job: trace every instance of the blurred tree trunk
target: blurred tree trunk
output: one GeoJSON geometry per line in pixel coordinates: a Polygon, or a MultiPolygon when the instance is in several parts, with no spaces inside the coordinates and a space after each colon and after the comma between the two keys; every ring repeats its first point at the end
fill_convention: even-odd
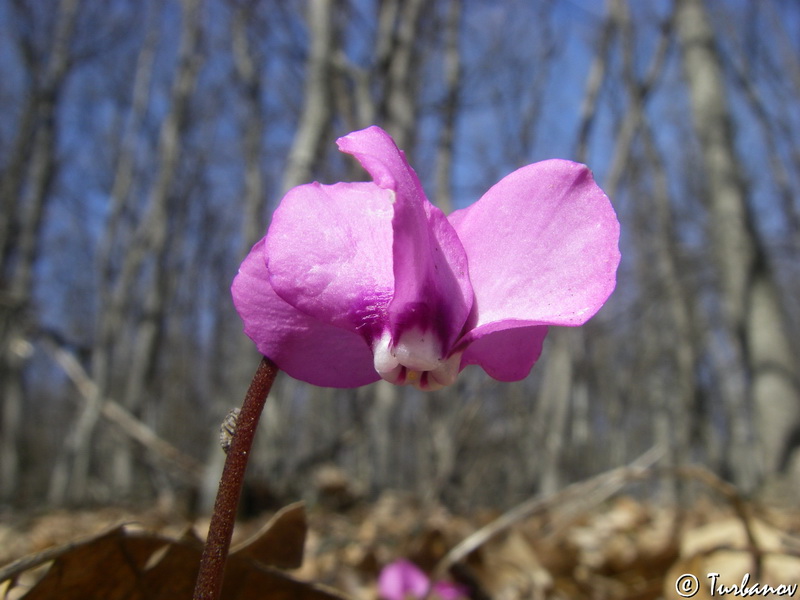
{"type": "MultiPolygon", "coordinates": [[[[377,117],[380,123],[412,160],[412,140],[417,124],[415,120],[416,113],[415,54],[422,46],[416,36],[418,22],[424,3],[419,0],[404,2],[397,0],[389,0],[378,3],[377,28],[374,53],[373,85],[377,86],[377,117]]],[[[413,451],[406,454],[402,442],[402,427],[398,427],[397,421],[402,406],[399,400],[406,391],[385,381],[380,381],[369,388],[375,396],[366,421],[368,427],[367,438],[371,451],[369,471],[370,492],[375,495],[384,489],[401,485],[405,466],[416,459],[413,451]]]]}
{"type": "Polygon", "coordinates": [[[607,15],[602,24],[588,76],[584,95],[582,99],[579,113],[580,117],[576,153],[576,161],[585,162],[588,151],[588,142],[598,109],[598,100],[603,83],[608,75],[609,56],[619,25],[618,21],[623,0],[606,0],[606,7],[607,15]]]}
{"type": "Polygon", "coordinates": [[[333,97],[332,92],[332,58],[334,54],[333,16],[334,0],[311,0],[307,6],[307,23],[311,40],[306,68],[303,108],[284,174],[282,189],[285,192],[296,186],[310,181],[313,167],[319,158],[324,137],[329,127],[332,116],[331,105],[333,97]]]}
{"type": "MultiPolygon", "coordinates": [[[[93,379],[97,382],[97,402],[87,404],[71,431],[67,449],[72,462],[68,487],[63,484],[63,475],[56,478],[51,486],[50,497],[53,502],[61,502],[65,493],[75,500],[83,499],[87,492],[93,449],[92,443],[102,401],[112,394],[120,398],[123,406],[135,413],[141,409],[147,378],[151,373],[157,344],[163,328],[167,281],[164,268],[169,239],[170,202],[175,198],[173,187],[178,168],[187,121],[189,104],[200,64],[200,0],[183,0],[179,56],[170,96],[170,108],[160,128],[157,151],[156,177],[148,195],[142,219],[124,253],[119,271],[98,317],[99,326],[92,362],[93,379]],[[141,308],[131,330],[126,334],[126,321],[132,313],[131,308],[138,299],[141,308]],[[115,372],[120,375],[119,388],[113,381],[115,372]]],[[[115,492],[123,495],[131,489],[133,479],[131,447],[127,440],[117,440],[112,455],[113,473],[115,492]]],[[[113,191],[119,195],[112,199],[112,209],[125,199],[130,187],[124,184],[132,167],[123,149],[113,191]]],[[[142,51],[140,76],[147,82],[151,48],[146,44],[142,51]]],[[[111,259],[107,256],[100,256],[101,265],[111,259]]],[[[116,221],[109,221],[108,227],[116,227],[116,221]]],[[[141,90],[135,86],[134,96],[141,90]]]]}
{"type": "Polygon", "coordinates": [[[414,134],[416,130],[417,102],[417,80],[415,71],[417,54],[421,49],[418,36],[419,21],[426,3],[422,0],[388,0],[379,3],[380,11],[378,19],[379,25],[376,53],[376,62],[380,70],[384,69],[385,79],[383,91],[382,114],[387,132],[392,136],[398,146],[408,152],[412,151],[414,134]]]}
{"type": "Polygon", "coordinates": [[[262,107],[262,87],[263,65],[257,62],[247,34],[247,25],[253,5],[244,4],[236,8],[231,23],[232,52],[236,77],[242,92],[241,96],[244,107],[244,116],[241,123],[242,153],[245,165],[244,196],[244,216],[242,222],[242,241],[239,253],[243,256],[264,233],[264,211],[267,204],[264,177],[261,164],[263,157],[263,139],[265,132],[265,120],[262,107]]]}
{"type": "MultiPolygon", "coordinates": [[[[0,438],[0,499],[9,500],[13,498],[19,485],[19,465],[18,444],[23,412],[23,370],[30,353],[25,327],[26,319],[25,311],[32,305],[34,267],[37,259],[44,213],[57,169],[57,113],[60,96],[71,65],[70,49],[79,7],[79,0],[62,0],[58,5],[51,46],[45,64],[29,64],[36,79],[28,105],[17,133],[17,143],[7,171],[3,173],[0,226],[0,277],[8,277],[8,290],[0,299],[0,389],[3,405],[0,438]]],[[[4,292],[5,282],[1,281],[0,292],[4,292]]]]}
{"type": "MultiPolygon", "coordinates": [[[[784,469],[792,441],[800,425],[800,391],[798,387],[797,361],[792,356],[778,297],[778,291],[747,203],[747,194],[742,176],[744,170],[735,152],[732,117],[727,102],[720,55],[703,0],[678,0],[676,7],[676,23],[681,41],[684,72],[688,83],[695,128],[700,141],[713,226],[713,241],[722,299],[723,314],[731,342],[747,370],[749,389],[762,451],[764,474],[771,475],[784,469]]],[[[735,429],[747,421],[748,414],[736,414],[739,423],[732,424],[735,429]]],[[[748,473],[739,473],[740,483],[750,485],[748,473]]]]}
{"type": "Polygon", "coordinates": [[[25,304],[20,302],[18,298],[10,294],[1,294],[0,299],[0,374],[0,389],[2,393],[2,412],[0,418],[2,425],[0,432],[0,501],[7,502],[14,500],[20,477],[20,457],[19,446],[24,402],[22,376],[24,364],[31,353],[26,349],[28,345],[25,339],[25,333],[21,326],[24,321],[25,304]]]}
{"type": "MultiPolygon", "coordinates": [[[[627,175],[631,180],[629,193],[640,198],[633,204],[639,277],[651,298],[644,300],[653,306],[664,305],[664,311],[653,311],[644,324],[650,328],[641,334],[645,345],[640,355],[643,379],[649,376],[654,380],[640,399],[651,405],[655,439],[665,453],[664,466],[677,467],[686,463],[690,452],[689,434],[695,394],[695,347],[697,343],[691,324],[690,308],[685,287],[679,276],[669,193],[664,165],[655,145],[645,115],[646,106],[653,90],[661,78],[672,32],[671,23],[664,23],[660,29],[660,36],[643,76],[637,74],[637,40],[627,1],[614,1],[611,6],[620,33],[622,56],[622,72],[620,76],[627,95],[628,106],[618,131],[612,162],[604,187],[607,194],[614,199],[627,175]],[[650,178],[633,175],[636,170],[649,171],[650,178]],[[640,162],[637,150],[644,146],[644,160],[640,162]]],[[[680,479],[674,478],[667,483],[664,500],[669,503],[678,501],[680,493],[680,479]]]]}
{"type": "MultiPolygon", "coordinates": [[[[309,35],[301,112],[281,181],[281,194],[294,187],[311,181],[328,142],[326,137],[331,127],[333,94],[333,58],[336,52],[334,29],[334,16],[335,0],[310,0],[306,5],[305,20],[309,35]]],[[[299,448],[299,443],[310,438],[286,434],[298,383],[287,379],[280,388],[278,394],[273,394],[267,403],[261,423],[261,434],[255,443],[262,449],[250,471],[270,490],[292,493],[289,488],[296,483],[294,470],[299,452],[313,453],[313,448],[299,448]]],[[[312,404],[329,393],[323,389],[310,387],[310,395],[315,397],[305,399],[312,404]]],[[[253,346],[247,339],[236,359],[250,365],[248,346],[253,346]]],[[[244,53],[240,51],[237,68],[241,79],[245,80],[248,67],[245,66],[244,53]]],[[[248,202],[254,211],[259,209],[257,190],[250,188],[248,202]]],[[[259,150],[253,145],[248,148],[248,162],[257,160],[253,153],[259,150]]],[[[255,232],[244,229],[245,240],[255,232]]],[[[250,164],[248,174],[254,172],[255,164],[250,164]]],[[[257,124],[254,119],[250,125],[255,128],[257,124]]],[[[250,109],[257,109],[253,103],[250,109]]]]}
{"type": "MultiPolygon", "coordinates": [[[[266,121],[262,104],[264,65],[258,59],[248,31],[249,24],[256,22],[254,12],[257,5],[246,3],[234,6],[230,27],[230,35],[234,74],[242,104],[242,116],[239,124],[244,171],[243,217],[240,232],[241,241],[236,257],[241,260],[264,234],[267,201],[265,177],[263,171],[265,125],[266,121]]],[[[234,328],[219,320],[215,339],[224,340],[231,335],[235,336],[232,350],[228,357],[222,356],[211,365],[211,380],[220,392],[217,397],[216,407],[220,423],[225,413],[238,404],[243,397],[258,362],[258,353],[252,341],[244,335],[238,319],[234,328]]],[[[209,449],[198,508],[203,513],[209,513],[213,507],[225,455],[215,443],[209,449]]],[[[276,389],[267,405],[262,423],[262,430],[271,426],[271,419],[266,418],[277,410],[276,389]]],[[[260,29],[253,36],[259,40],[268,36],[270,32],[260,29]]],[[[219,345],[225,347],[224,341],[219,345]]]]}
{"type": "MultiPolygon", "coordinates": [[[[11,273],[10,258],[12,254],[20,226],[21,212],[18,205],[26,171],[25,165],[29,163],[31,154],[31,142],[35,137],[37,128],[41,123],[39,119],[39,112],[42,102],[36,97],[42,93],[35,87],[27,93],[28,97],[19,120],[9,159],[0,179],[0,276],[10,279],[11,273]]],[[[26,67],[35,73],[41,68],[29,62],[26,67]]]]}
{"type": "MultiPolygon", "coordinates": [[[[145,40],[138,56],[133,84],[131,109],[120,143],[109,201],[109,216],[95,256],[95,263],[100,283],[98,287],[98,307],[110,307],[115,275],[115,251],[124,235],[122,226],[124,207],[133,200],[131,196],[136,166],[136,147],[149,99],[149,92],[158,39],[156,21],[157,11],[153,10],[145,40]]],[[[77,419],[65,441],[65,450],[56,459],[49,484],[48,499],[52,505],[62,505],[70,493],[75,498],[81,498],[86,492],[91,443],[91,433],[101,415],[101,406],[110,385],[110,368],[117,341],[122,334],[122,319],[113,320],[97,318],[91,368],[95,385],[92,391],[93,398],[82,406],[77,419]]]]}
{"type": "Polygon", "coordinates": [[[435,196],[437,205],[446,215],[453,211],[452,192],[452,169],[456,123],[459,110],[459,103],[462,72],[462,63],[459,45],[460,40],[462,4],[461,0],[450,0],[445,26],[444,68],[445,96],[443,108],[441,132],[439,138],[437,151],[435,196]]]}
{"type": "MultiPolygon", "coordinates": [[[[547,355],[542,375],[542,384],[539,394],[539,420],[544,430],[544,452],[540,461],[540,487],[544,493],[554,493],[570,478],[563,470],[570,406],[576,393],[576,363],[578,359],[574,352],[575,347],[583,346],[584,333],[581,329],[550,328],[547,355]]],[[[576,155],[578,161],[586,161],[589,134],[598,109],[598,96],[608,71],[607,65],[611,44],[618,26],[619,10],[614,6],[623,0],[608,0],[607,13],[598,42],[583,97],[576,155]]]]}
{"type": "Polygon", "coordinates": [[[540,492],[547,495],[557,492],[567,481],[567,474],[563,472],[563,456],[566,446],[565,440],[567,433],[571,402],[573,393],[574,365],[574,357],[570,345],[573,340],[572,331],[562,328],[552,328],[549,334],[548,353],[539,396],[542,423],[546,424],[545,437],[542,443],[544,450],[540,457],[541,469],[540,492]]]}
{"type": "Polygon", "coordinates": [[[371,402],[367,420],[369,445],[371,449],[368,470],[368,479],[370,487],[370,494],[375,497],[383,490],[397,484],[398,479],[399,463],[397,458],[402,449],[398,443],[400,428],[396,423],[398,408],[399,391],[397,387],[382,380],[369,387],[374,395],[371,402]]]}
{"type": "MultiPolygon", "coordinates": [[[[141,282],[143,310],[134,327],[129,358],[122,388],[122,405],[134,412],[140,412],[145,402],[145,394],[152,377],[160,341],[163,337],[166,325],[165,314],[171,278],[166,271],[166,261],[170,246],[170,230],[171,210],[179,212],[178,204],[185,205],[188,201],[183,192],[176,192],[175,186],[186,133],[189,126],[189,108],[202,61],[201,36],[201,0],[181,0],[182,15],[178,61],[170,95],[170,109],[161,126],[157,151],[157,176],[149,193],[145,215],[136,236],[141,246],[130,250],[130,279],[125,277],[127,264],[123,263],[123,273],[116,290],[117,298],[116,306],[124,306],[123,296],[130,296],[135,275],[142,274],[142,266],[149,260],[153,272],[141,282]]],[[[115,492],[124,498],[134,486],[133,458],[130,442],[117,445],[114,457],[115,492]]],[[[109,315],[112,320],[124,317],[122,312],[116,314],[109,315]]]]}
{"type": "MultiPolygon", "coordinates": [[[[662,293],[667,305],[669,321],[664,331],[656,336],[660,338],[663,356],[671,356],[671,368],[660,383],[657,405],[658,414],[662,417],[657,425],[656,439],[662,442],[667,453],[665,464],[678,467],[685,465],[690,460],[692,440],[690,433],[693,429],[704,429],[692,421],[698,415],[695,409],[697,389],[695,384],[697,335],[693,326],[694,318],[686,286],[679,275],[680,269],[677,260],[674,221],[671,210],[669,187],[664,162],[657,150],[649,126],[645,125],[643,132],[643,140],[646,158],[652,169],[653,185],[652,202],[644,209],[651,211],[651,217],[656,229],[656,235],[651,238],[655,260],[651,271],[654,278],[654,289],[662,293]]],[[[673,500],[680,500],[681,482],[675,477],[672,490],[673,500]]],[[[706,436],[703,443],[711,456],[715,450],[714,437],[706,436]]]]}

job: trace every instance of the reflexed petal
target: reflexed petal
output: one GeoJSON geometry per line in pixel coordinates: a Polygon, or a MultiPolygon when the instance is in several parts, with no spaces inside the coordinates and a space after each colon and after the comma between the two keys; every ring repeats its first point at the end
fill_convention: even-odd
{"type": "Polygon", "coordinates": [[[423,210],[418,210],[409,202],[401,203],[399,195],[393,224],[395,235],[393,248],[395,285],[394,298],[389,308],[392,327],[395,340],[399,343],[407,332],[416,329],[432,329],[442,343],[443,357],[459,337],[472,307],[472,291],[468,273],[467,256],[456,233],[441,211],[425,200],[423,210]]]}
{"type": "Polygon", "coordinates": [[[475,302],[470,322],[473,327],[481,328],[489,324],[510,320],[532,324],[573,326],[583,324],[598,311],[615,287],[620,254],[618,249],[619,225],[610,202],[585,166],[565,160],[548,160],[524,167],[507,176],[494,186],[475,204],[452,214],[450,218],[467,252],[475,302]]]}
{"type": "Polygon", "coordinates": [[[272,360],[292,377],[315,385],[333,387],[355,387],[376,381],[379,377],[373,366],[373,355],[368,345],[362,337],[350,331],[321,322],[300,312],[276,295],[270,284],[264,256],[264,239],[255,245],[242,264],[232,286],[232,293],[235,306],[244,322],[245,333],[255,342],[259,351],[272,360]]]}
{"type": "Polygon", "coordinates": [[[543,343],[548,331],[547,326],[510,326],[510,322],[503,322],[500,326],[504,328],[489,333],[490,326],[484,327],[481,335],[469,344],[462,357],[461,368],[473,364],[478,364],[494,379],[507,382],[518,381],[527,377],[542,351],[543,343]]]}
{"type": "Polygon", "coordinates": [[[460,334],[472,306],[472,292],[468,273],[466,255],[456,233],[442,212],[427,200],[418,178],[390,136],[378,127],[371,127],[351,134],[337,140],[340,150],[354,155],[373,178],[378,186],[394,192],[393,245],[394,284],[393,299],[389,307],[389,319],[395,344],[403,344],[403,336],[411,330],[433,331],[440,347],[435,350],[443,359],[460,334]]]}
{"type": "Polygon", "coordinates": [[[392,268],[392,192],[382,189],[371,183],[344,183],[328,186],[315,183],[297,187],[288,192],[275,212],[266,239],[266,252],[271,283],[276,293],[288,303],[323,322],[359,332],[369,343],[380,335],[386,323],[386,317],[394,286],[392,268]]]}
{"type": "Polygon", "coordinates": [[[415,171],[411,168],[406,159],[403,151],[399,149],[390,135],[377,126],[372,126],[365,129],[353,132],[337,140],[337,145],[340,151],[353,155],[370,175],[376,185],[384,189],[393,190],[398,194],[410,199],[416,198],[418,203],[425,198],[421,185],[415,171]]]}

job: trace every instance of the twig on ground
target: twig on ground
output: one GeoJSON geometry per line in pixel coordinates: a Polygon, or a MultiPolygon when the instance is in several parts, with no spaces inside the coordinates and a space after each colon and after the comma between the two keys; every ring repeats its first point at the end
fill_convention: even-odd
{"type": "Polygon", "coordinates": [[[162,438],[151,428],[137,418],[122,405],[110,398],[98,398],[97,385],[72,353],[50,340],[44,339],[44,347],[73,383],[86,402],[100,402],[99,412],[109,421],[117,426],[128,436],[162,459],[175,466],[179,475],[190,483],[199,483],[202,479],[204,469],[202,464],[162,438]]]}
{"type": "Polygon", "coordinates": [[[449,551],[439,562],[434,570],[433,580],[437,580],[453,566],[490,539],[517,523],[554,504],[562,504],[571,498],[592,496],[594,503],[600,503],[612,496],[632,478],[641,476],[661,458],[663,451],[655,446],[629,464],[603,473],[588,480],[572,484],[554,494],[547,496],[536,496],[511,509],[496,519],[472,533],[449,551]]]}

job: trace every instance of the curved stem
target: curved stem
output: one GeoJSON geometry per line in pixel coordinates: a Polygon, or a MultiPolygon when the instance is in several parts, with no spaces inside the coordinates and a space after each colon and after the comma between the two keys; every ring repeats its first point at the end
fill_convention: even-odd
{"type": "Polygon", "coordinates": [[[255,374],[248,390],[239,415],[220,481],[214,509],[194,591],[193,600],[218,600],[221,593],[225,567],[233,531],[236,514],[247,464],[255,433],[266,399],[279,370],[272,361],[264,356],[255,374]]]}

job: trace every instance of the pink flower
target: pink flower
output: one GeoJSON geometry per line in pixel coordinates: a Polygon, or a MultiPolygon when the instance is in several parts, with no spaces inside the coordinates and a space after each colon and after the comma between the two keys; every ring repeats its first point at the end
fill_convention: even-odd
{"type": "Polygon", "coordinates": [[[233,298],[247,334],[264,354],[292,377],[320,386],[357,387],[382,378],[395,384],[412,384],[421,389],[437,389],[453,383],[464,366],[478,364],[493,378],[509,382],[525,378],[539,356],[548,325],[575,326],[583,324],[599,310],[615,287],[619,259],[619,225],[610,202],[584,165],[562,160],[547,160],[518,169],[493,186],[478,202],[447,217],[427,200],[416,174],[387,132],[373,126],[338,139],[339,150],[354,155],[373,178],[373,182],[301,185],[289,191],[276,210],[269,230],[244,260],[232,287],[233,298]]]}
{"type": "MultiPolygon", "coordinates": [[[[430,585],[430,580],[424,572],[408,560],[400,559],[385,566],[379,575],[378,586],[379,597],[384,600],[415,600],[424,598],[430,585]]],[[[460,586],[450,582],[440,581],[433,584],[431,598],[439,600],[466,600],[466,591],[460,586]]]]}

